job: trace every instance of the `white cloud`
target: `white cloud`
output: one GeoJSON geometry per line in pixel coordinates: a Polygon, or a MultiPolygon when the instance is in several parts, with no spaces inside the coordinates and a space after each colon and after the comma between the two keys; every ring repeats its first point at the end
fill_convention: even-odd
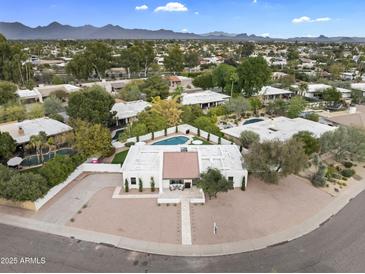
{"type": "Polygon", "coordinates": [[[257,3],[257,0],[252,0],[252,3],[255,4],[257,3]]]}
{"type": "Polygon", "coordinates": [[[199,15],[199,12],[197,11],[193,13],[196,15],[199,15]]]}
{"type": "Polygon", "coordinates": [[[331,18],[327,17],[321,17],[323,18],[318,18],[314,20],[317,22],[324,22],[331,21],[331,18]]]}
{"type": "Polygon", "coordinates": [[[188,29],[185,28],[181,30],[181,32],[186,33],[188,32],[188,29]]]}
{"type": "Polygon", "coordinates": [[[297,24],[306,23],[323,22],[331,21],[331,18],[329,17],[322,17],[314,19],[309,18],[311,17],[305,16],[301,16],[303,17],[295,18],[292,21],[292,23],[297,24]]]}
{"type": "Polygon", "coordinates": [[[188,9],[184,4],[177,2],[170,2],[165,5],[166,6],[160,6],[158,7],[153,11],[158,12],[184,12],[188,11],[188,9]]]}
{"type": "Polygon", "coordinates": [[[142,6],[137,6],[136,5],[135,10],[140,11],[148,10],[148,6],[146,5],[140,5],[142,6]]]}
{"type": "Polygon", "coordinates": [[[269,37],[270,35],[270,33],[262,33],[264,34],[260,34],[260,36],[265,37],[269,37]]]}

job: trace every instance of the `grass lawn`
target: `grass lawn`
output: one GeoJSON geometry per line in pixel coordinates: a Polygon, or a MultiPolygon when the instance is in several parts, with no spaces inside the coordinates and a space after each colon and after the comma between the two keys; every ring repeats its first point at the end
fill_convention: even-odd
{"type": "Polygon", "coordinates": [[[115,155],[113,161],[112,159],[112,164],[123,164],[124,161],[127,155],[129,150],[125,150],[127,151],[123,151],[119,153],[118,153],[115,155]]]}
{"type": "Polygon", "coordinates": [[[195,142],[195,140],[199,140],[203,142],[203,145],[211,145],[211,143],[204,139],[198,137],[194,137],[192,138],[195,142]]]}

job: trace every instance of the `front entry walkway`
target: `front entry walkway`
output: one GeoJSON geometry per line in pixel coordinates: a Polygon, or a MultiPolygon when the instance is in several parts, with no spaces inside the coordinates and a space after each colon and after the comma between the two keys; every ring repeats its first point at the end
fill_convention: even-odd
{"type": "Polygon", "coordinates": [[[181,227],[182,241],[182,245],[192,245],[191,225],[190,212],[190,200],[188,199],[182,199],[181,202],[181,227]]]}

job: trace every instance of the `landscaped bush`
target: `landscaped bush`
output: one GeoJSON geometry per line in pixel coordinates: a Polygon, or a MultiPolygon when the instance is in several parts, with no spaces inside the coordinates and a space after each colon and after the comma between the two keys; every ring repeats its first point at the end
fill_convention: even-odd
{"type": "Polygon", "coordinates": [[[352,177],[355,173],[356,172],[352,169],[347,168],[347,169],[342,170],[341,174],[345,177],[348,178],[352,177]]]}
{"type": "Polygon", "coordinates": [[[125,179],[124,190],[127,194],[129,191],[129,184],[127,179],[125,179]]]}
{"type": "Polygon", "coordinates": [[[347,168],[352,168],[353,167],[353,163],[348,161],[346,162],[344,162],[343,165],[347,168]]]}
{"type": "Polygon", "coordinates": [[[139,192],[143,192],[143,183],[141,178],[139,178],[139,192]]]}
{"type": "Polygon", "coordinates": [[[18,173],[0,165],[0,197],[8,200],[17,201],[34,201],[44,196],[49,190],[46,179],[40,175],[31,173],[18,173]]]}
{"type": "Polygon", "coordinates": [[[85,159],[78,155],[73,157],[65,156],[57,156],[51,160],[44,164],[44,166],[38,171],[47,181],[49,187],[51,188],[61,183],[67,179],[67,178],[85,159]]]}
{"type": "Polygon", "coordinates": [[[154,179],[155,178],[151,177],[150,188],[151,186],[151,192],[155,192],[155,184],[154,179]]]}
{"type": "Polygon", "coordinates": [[[136,143],[134,142],[127,142],[126,144],[125,142],[125,147],[130,147],[134,145],[136,143]]]}

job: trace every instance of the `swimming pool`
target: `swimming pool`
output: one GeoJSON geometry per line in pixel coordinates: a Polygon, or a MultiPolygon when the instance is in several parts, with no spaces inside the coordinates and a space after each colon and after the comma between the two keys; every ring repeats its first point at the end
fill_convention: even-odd
{"type": "Polygon", "coordinates": [[[251,124],[263,121],[265,120],[258,118],[254,118],[252,119],[247,120],[242,124],[244,125],[251,124]]]}
{"type": "Polygon", "coordinates": [[[170,138],[151,144],[154,145],[176,145],[185,144],[189,139],[188,137],[182,136],[177,136],[175,137],[170,138]]]}

